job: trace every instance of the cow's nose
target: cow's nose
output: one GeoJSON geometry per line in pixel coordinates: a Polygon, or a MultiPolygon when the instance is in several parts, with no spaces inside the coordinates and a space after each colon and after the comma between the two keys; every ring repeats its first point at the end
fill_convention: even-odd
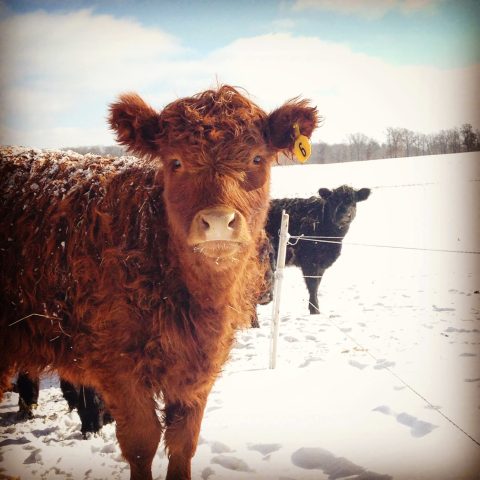
{"type": "Polygon", "coordinates": [[[236,228],[238,224],[237,215],[235,211],[216,208],[218,209],[212,209],[202,212],[199,216],[198,220],[201,224],[199,226],[204,235],[205,241],[218,240],[234,240],[237,235],[236,228]]]}
{"type": "Polygon", "coordinates": [[[245,218],[240,212],[233,208],[226,206],[214,206],[199,211],[194,217],[192,221],[187,240],[188,244],[194,246],[202,244],[205,248],[205,244],[210,242],[215,243],[219,242],[237,244],[246,243],[251,240],[248,226],[245,218]]]}

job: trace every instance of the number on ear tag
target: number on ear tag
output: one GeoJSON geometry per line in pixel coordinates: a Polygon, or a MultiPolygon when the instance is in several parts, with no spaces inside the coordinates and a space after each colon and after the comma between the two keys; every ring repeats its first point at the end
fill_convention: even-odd
{"type": "Polygon", "coordinates": [[[306,136],[301,134],[298,124],[294,124],[295,136],[295,141],[293,149],[293,152],[297,159],[301,163],[305,163],[311,155],[311,144],[309,138],[306,136]]]}

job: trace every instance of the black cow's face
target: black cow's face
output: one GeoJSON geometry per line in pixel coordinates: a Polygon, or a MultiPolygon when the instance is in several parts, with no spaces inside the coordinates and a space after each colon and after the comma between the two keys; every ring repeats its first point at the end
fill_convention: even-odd
{"type": "Polygon", "coordinates": [[[340,229],[348,228],[350,224],[356,216],[356,206],[357,202],[365,200],[370,196],[370,189],[366,188],[356,190],[348,186],[344,185],[333,190],[333,191],[326,188],[319,189],[319,194],[326,202],[326,213],[331,223],[338,227],[340,229]]]}
{"type": "Polygon", "coordinates": [[[344,202],[340,202],[333,210],[332,215],[332,222],[340,228],[344,228],[350,225],[356,215],[356,204],[352,204],[344,202]]]}

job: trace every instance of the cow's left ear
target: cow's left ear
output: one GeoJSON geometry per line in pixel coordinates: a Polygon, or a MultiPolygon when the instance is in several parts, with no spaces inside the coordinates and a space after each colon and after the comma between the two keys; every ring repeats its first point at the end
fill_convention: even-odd
{"type": "Polygon", "coordinates": [[[305,99],[294,98],[272,112],[268,117],[268,141],[271,147],[288,154],[292,155],[297,133],[295,127],[297,125],[300,134],[310,138],[314,130],[319,124],[321,120],[316,108],[311,106],[309,101],[305,99]]]}
{"type": "Polygon", "coordinates": [[[327,199],[331,196],[333,192],[330,189],[326,188],[320,188],[318,192],[320,197],[321,197],[326,200],[327,199]]]}
{"type": "Polygon", "coordinates": [[[159,156],[158,145],[157,143],[160,130],[160,114],[144,102],[140,96],[134,93],[128,93],[120,96],[117,102],[110,105],[110,114],[108,119],[112,130],[116,133],[116,137],[118,142],[126,147],[131,153],[150,158],[159,156]]]}
{"type": "Polygon", "coordinates": [[[372,191],[368,188],[363,188],[359,190],[357,190],[355,195],[357,203],[358,202],[363,201],[367,199],[369,196],[371,192],[372,191]]]}

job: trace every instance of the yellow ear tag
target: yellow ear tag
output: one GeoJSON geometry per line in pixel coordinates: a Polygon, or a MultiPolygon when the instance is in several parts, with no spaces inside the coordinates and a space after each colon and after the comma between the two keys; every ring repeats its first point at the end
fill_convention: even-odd
{"type": "Polygon", "coordinates": [[[294,123],[295,137],[295,141],[293,149],[293,152],[297,159],[301,163],[305,163],[311,155],[311,145],[310,141],[308,137],[300,133],[299,125],[294,123]]]}

